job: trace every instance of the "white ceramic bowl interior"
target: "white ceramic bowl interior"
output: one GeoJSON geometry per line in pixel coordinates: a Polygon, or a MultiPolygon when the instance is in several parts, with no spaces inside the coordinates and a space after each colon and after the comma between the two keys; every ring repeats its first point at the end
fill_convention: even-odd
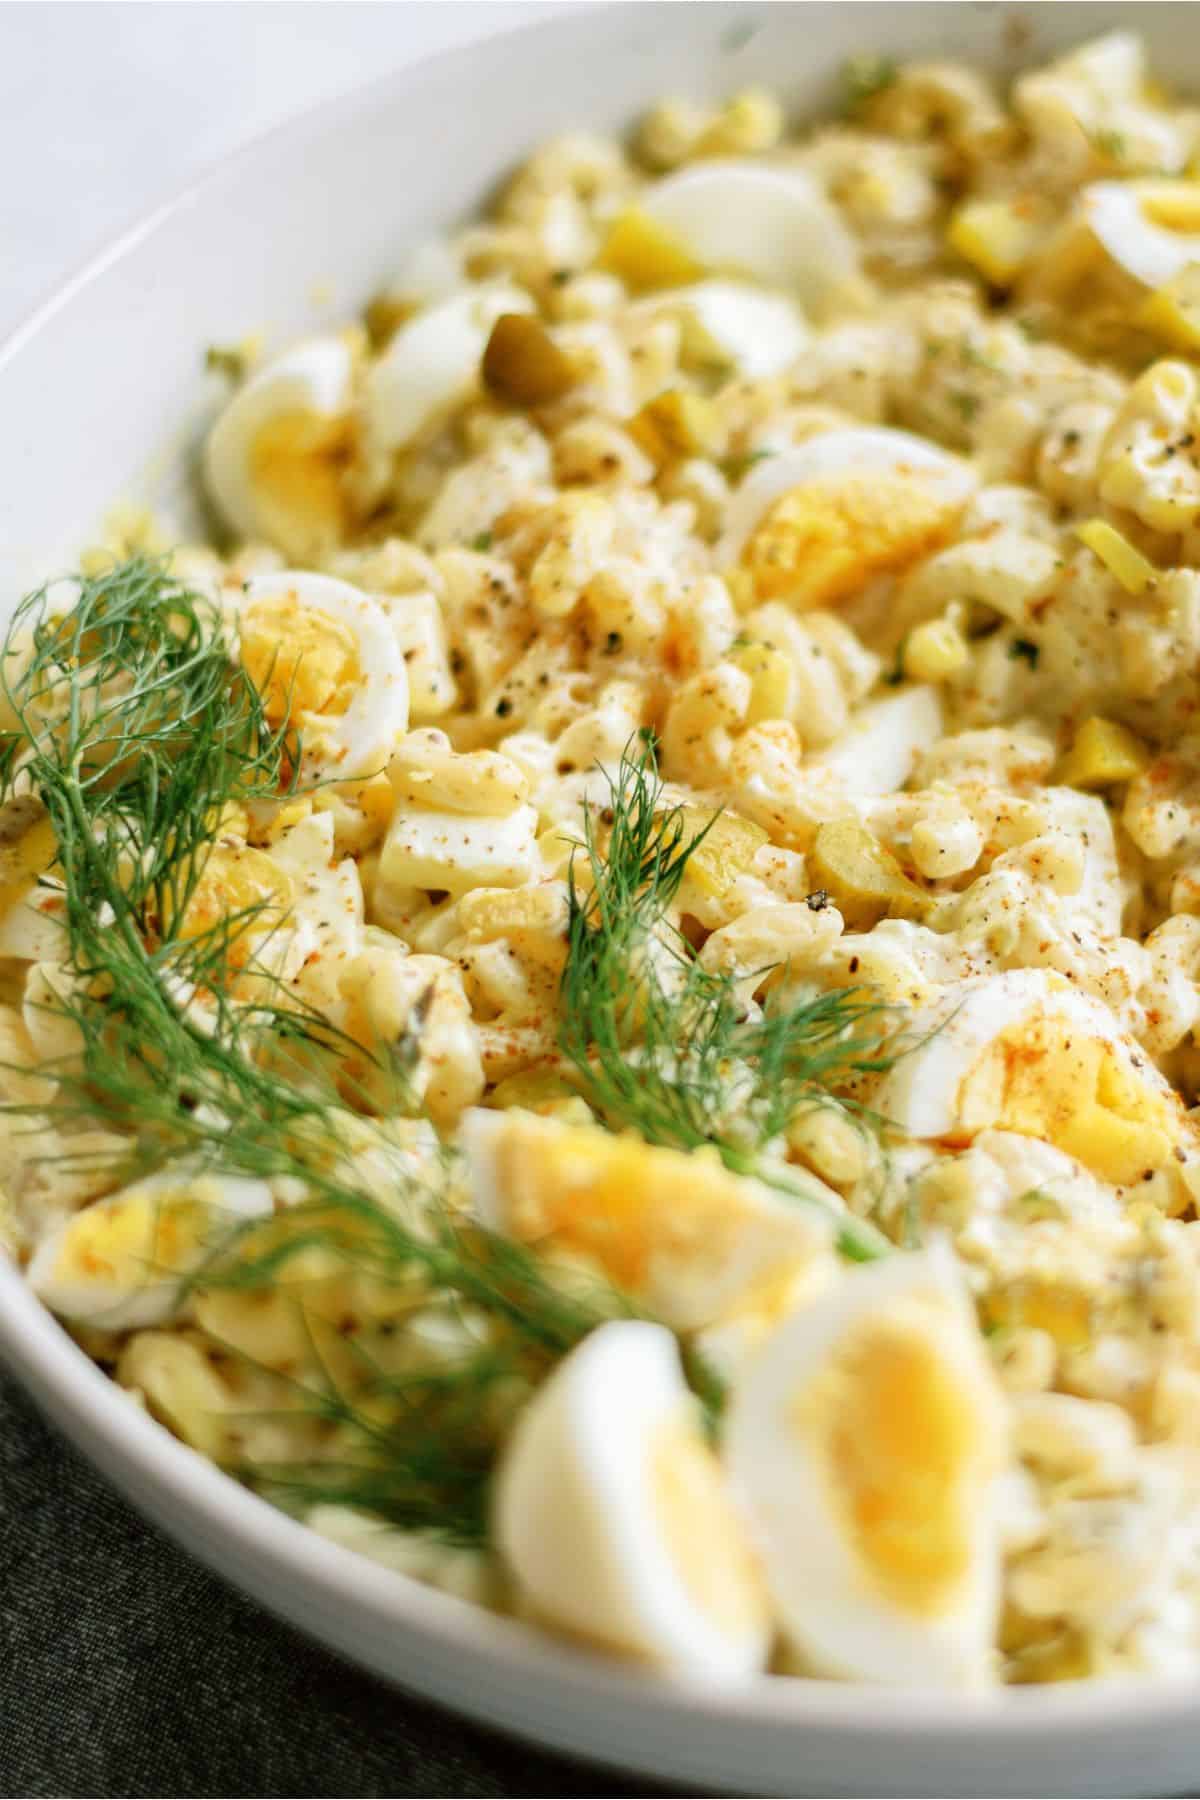
{"type": "MultiPolygon", "coordinates": [[[[780,87],[800,118],[834,106],[843,59],[857,52],[975,58],[1002,73],[1117,25],[1144,32],[1160,75],[1200,91],[1200,20],[1184,5],[741,4],[564,7],[561,16],[406,69],[260,140],[151,216],[68,283],[0,352],[0,601],[5,615],[31,582],[63,568],[115,499],[143,498],[190,519],[193,446],[223,389],[202,371],[203,346],[266,329],[272,345],[348,314],[389,277],[405,247],[472,210],[523,153],[557,130],[620,127],[664,91],[713,97],[754,79],[780,87]]],[[[981,1700],[766,1678],[746,1690],[706,1690],[656,1682],[387,1573],[307,1532],[228,1480],[147,1418],[77,1350],[0,1257],[0,1352],[47,1413],[136,1504],[185,1545],[277,1613],[395,1682],[545,1742],[700,1787],[783,1793],[1024,1794],[1160,1793],[1193,1785],[1200,1762],[1200,1713],[1195,1685],[1018,1690],[981,1700]]]]}

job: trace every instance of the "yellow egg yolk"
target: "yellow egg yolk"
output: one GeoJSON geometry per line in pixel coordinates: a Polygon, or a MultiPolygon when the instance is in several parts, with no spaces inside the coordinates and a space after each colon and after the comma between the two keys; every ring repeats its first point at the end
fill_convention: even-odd
{"type": "Polygon", "coordinates": [[[816,479],[783,495],[769,510],[747,542],[741,558],[758,600],[783,599],[804,610],[837,604],[851,597],[875,577],[900,571],[948,541],[962,504],[912,475],[880,471],[867,474],[816,479]]]}
{"type": "Polygon", "coordinates": [[[958,1111],[965,1127],[972,1132],[989,1127],[1009,1130],[1055,1144],[1105,1181],[1125,1186],[1162,1167],[1169,1159],[1177,1133],[1170,1099],[1140,1079],[1118,1046],[1092,1036],[1067,1018],[1038,1014],[1001,1034],[961,1085],[958,1111]]]}
{"type": "MultiPolygon", "coordinates": [[[[252,936],[277,926],[290,905],[294,891],[291,876],[262,851],[243,845],[217,845],[211,850],[182,916],[179,935],[190,940],[202,936],[226,921],[244,917],[245,932],[233,932],[227,952],[231,966],[242,966],[249,956],[252,936]]],[[[163,922],[169,928],[169,918],[163,922]]]]}
{"type": "Polygon", "coordinates": [[[26,899],[39,876],[49,871],[57,859],[58,849],[54,828],[49,818],[43,817],[35,821],[14,840],[0,843],[0,916],[6,914],[11,907],[26,899]]]}
{"type": "Polygon", "coordinates": [[[738,1179],[727,1173],[715,1158],[650,1147],[636,1139],[608,1136],[594,1129],[563,1127],[556,1133],[523,1131],[521,1121],[511,1116],[497,1144],[496,1179],[501,1192],[512,1199],[505,1229],[526,1242],[545,1240],[597,1262],[617,1285],[633,1293],[643,1286],[656,1259],[686,1258],[690,1269],[718,1271],[730,1256],[745,1226],[750,1207],[738,1179]]]}
{"type": "Polygon", "coordinates": [[[242,614],[240,633],[242,664],[262,697],[269,720],[276,726],[289,720],[302,721],[304,714],[333,718],[345,714],[363,677],[354,633],[340,621],[301,604],[293,593],[287,591],[251,603],[242,614]]]}
{"type": "Polygon", "coordinates": [[[802,1439],[817,1450],[825,1473],[831,1504],[864,1571],[892,1604],[911,1614],[935,1616],[953,1604],[969,1571],[983,1481],[991,1478],[997,1459],[991,1406],[959,1368],[959,1357],[934,1335],[939,1321],[936,1307],[911,1301],[858,1322],[841,1343],[828,1367],[797,1399],[793,1422],[802,1439]]]}
{"type": "Polygon", "coordinates": [[[342,540],[348,521],[348,508],[342,484],[342,473],[350,448],[349,422],[300,410],[274,418],[257,433],[250,453],[249,470],[255,501],[266,534],[292,555],[305,558],[342,540]]]}
{"type": "Polygon", "coordinates": [[[654,1501],[664,1540],[686,1589],[697,1606],[719,1628],[737,1636],[764,1627],[767,1604],[758,1572],[745,1540],[745,1532],[729,1501],[718,1460],[700,1437],[694,1423],[686,1417],[674,1421],[656,1436],[651,1466],[654,1501]]]}
{"type": "Polygon", "coordinates": [[[189,1264],[205,1241],[212,1224],[211,1210],[201,1198],[180,1192],[165,1196],[147,1193],[137,1193],[105,1201],[77,1215],[63,1238],[55,1271],[56,1279],[69,1280],[73,1275],[131,1290],[161,1275],[177,1272],[189,1264]]]}

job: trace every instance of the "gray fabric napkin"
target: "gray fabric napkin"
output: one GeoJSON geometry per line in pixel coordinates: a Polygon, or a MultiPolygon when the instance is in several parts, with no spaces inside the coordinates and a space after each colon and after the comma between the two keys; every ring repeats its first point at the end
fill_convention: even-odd
{"type": "Polygon", "coordinates": [[[14,1384],[0,1376],[0,1796],[547,1796],[647,1794],[647,1785],[568,1762],[474,1727],[372,1679],[259,1610],[144,1523],[40,1418],[14,1384]]]}

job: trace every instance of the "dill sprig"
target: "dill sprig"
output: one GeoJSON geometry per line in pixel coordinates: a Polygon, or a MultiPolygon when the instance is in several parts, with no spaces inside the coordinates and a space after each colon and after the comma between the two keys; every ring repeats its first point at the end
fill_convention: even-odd
{"type": "MultiPolygon", "coordinates": [[[[67,1158],[73,1129],[99,1122],[126,1132],[130,1151],[111,1172],[120,1181],[179,1166],[290,1183],[303,1198],[269,1222],[249,1221],[221,1235],[189,1287],[273,1293],[311,1250],[405,1299],[415,1314],[448,1309],[471,1327],[463,1353],[393,1363],[366,1318],[346,1338],[305,1308],[303,1278],[290,1286],[311,1349],[310,1367],[293,1376],[267,1373],[289,1418],[301,1414],[336,1433],[336,1454],[292,1465],[236,1463],[235,1473],[295,1505],[332,1498],[467,1543],[485,1535],[490,1471],[515,1408],[562,1355],[605,1319],[633,1312],[628,1300],[601,1283],[569,1282],[532,1252],[466,1220],[454,1209],[450,1158],[430,1181],[386,1125],[351,1112],[338,1086],[341,1033],[282,986],[258,953],[263,909],[252,906],[198,930],[183,919],[224,805],[279,793],[286,785],[289,745],[268,723],[255,688],[230,659],[216,608],[175,581],[165,566],[138,559],[79,583],[74,607],[63,613],[43,589],[17,608],[0,669],[11,725],[0,746],[0,804],[32,791],[46,808],[57,837],[70,966],[51,1009],[73,1028],[75,1054],[42,1067],[52,1100],[4,1110],[51,1116],[63,1129],[67,1158]]],[[[720,1402],[719,1383],[685,1350],[692,1384],[710,1413],[720,1402]]]]}
{"type": "MultiPolygon", "coordinates": [[[[647,743],[626,749],[603,811],[585,810],[585,884],[573,861],[568,875],[568,949],[561,987],[560,1047],[573,1066],[583,1094],[612,1128],[631,1128],[650,1143],[689,1151],[713,1145],[730,1171],[756,1177],[803,1203],[829,1207],[822,1190],[769,1151],[772,1143],[804,1107],[837,1105],[861,1122],[862,1115],[840,1088],[891,1066],[885,1008],[865,990],[839,989],[798,1005],[760,1013],[743,1002],[735,978],[705,969],[669,916],[690,860],[712,825],[688,836],[683,808],[665,804],[652,746],[647,743]]],[[[836,1216],[837,1247],[851,1260],[870,1260],[887,1250],[887,1240],[868,1223],[840,1211],[836,1216]]]]}
{"type": "Polygon", "coordinates": [[[63,612],[45,587],[24,600],[14,614],[0,671],[0,687],[12,717],[0,760],[0,800],[24,788],[39,793],[52,822],[64,870],[68,929],[73,946],[95,934],[98,918],[124,935],[163,931],[182,918],[206,860],[222,806],[277,795],[285,785],[285,732],[271,727],[255,685],[230,659],[216,605],[172,577],[164,562],[138,557],[80,581],[73,606],[63,612]]]}

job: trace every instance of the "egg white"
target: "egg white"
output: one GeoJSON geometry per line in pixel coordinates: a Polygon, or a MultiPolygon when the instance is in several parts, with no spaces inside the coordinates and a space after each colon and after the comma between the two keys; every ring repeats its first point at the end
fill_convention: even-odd
{"type": "Polygon", "coordinates": [[[656,310],[680,314],[683,321],[683,351],[693,359],[724,363],[745,380],[774,376],[793,364],[811,342],[811,333],[795,302],[787,295],[765,291],[746,282],[715,278],[666,292],[652,303],[656,310]]]}
{"type": "Polygon", "coordinates": [[[975,476],[967,464],[919,436],[885,427],[854,427],[824,432],[794,446],[775,449],[754,465],[728,501],[724,532],[714,552],[714,563],[719,570],[736,564],[748,541],[777,500],[814,482],[825,482],[836,476],[856,477],[876,471],[919,476],[923,484],[945,493],[948,503],[966,499],[975,485],[975,476]]]}
{"type": "Polygon", "coordinates": [[[762,1668],[769,1641],[768,1612],[742,1526],[727,1497],[718,1464],[708,1451],[682,1375],[674,1338],[661,1326],[623,1320],[601,1326],[564,1360],[519,1418],[495,1479],[495,1538],[526,1605],[544,1622],[625,1655],[694,1677],[733,1682],[762,1668]]]}
{"type": "Polygon", "coordinates": [[[464,289],[434,303],[401,326],[379,358],[370,367],[365,381],[364,412],[369,440],[376,451],[396,451],[431,428],[465,397],[478,377],[480,363],[492,327],[501,314],[533,311],[533,301],[524,291],[505,283],[464,289]]]}
{"type": "Polygon", "coordinates": [[[1086,223],[1113,262],[1150,289],[1161,287],[1183,272],[1187,266],[1200,261],[1200,233],[1176,231],[1147,217],[1143,203],[1156,184],[1125,181],[1107,181],[1095,183],[1082,190],[1081,203],[1086,223]]]}
{"type": "MultiPolygon", "coordinates": [[[[334,423],[349,416],[352,404],[354,359],[349,345],[339,337],[325,337],[303,342],[251,375],[236,391],[210,430],[202,455],[205,486],[227,526],[242,540],[276,540],[279,536],[277,514],[267,512],[254,470],[255,447],[268,426],[295,415],[334,423]]],[[[282,548],[290,555],[304,556],[321,547],[322,522],[297,518],[282,548]]]]}
{"type": "Polygon", "coordinates": [[[807,171],[772,168],[750,160],[724,159],[698,162],[649,186],[640,198],[643,209],[708,269],[741,273],[775,287],[792,291],[805,303],[819,301],[828,290],[856,274],[857,254],[852,238],[836,210],[807,171]]]}
{"type": "MultiPolygon", "coordinates": [[[[757,1534],[773,1603],[788,1642],[812,1672],[884,1684],[966,1688],[988,1683],[1001,1569],[993,1485],[1007,1457],[1004,1411],[950,1252],[937,1250],[913,1255],[897,1254],[871,1267],[858,1269],[781,1324],[739,1371],[727,1414],[724,1458],[757,1534]],[[923,1345],[971,1438],[962,1456],[973,1503],[950,1513],[960,1534],[948,1586],[918,1555],[916,1586],[898,1588],[888,1580],[892,1562],[882,1557],[859,1520],[876,1521],[880,1502],[837,1472],[836,1433],[844,1417],[860,1427],[852,1385],[865,1379],[842,1361],[867,1331],[898,1329],[923,1345]],[[932,1570],[928,1592],[919,1587],[926,1567],[932,1570]]],[[[901,1567],[909,1533],[925,1524],[917,1501],[925,1481],[936,1498],[939,1483],[957,1479],[952,1442],[944,1462],[940,1443],[922,1458],[922,1420],[917,1416],[911,1441],[915,1483],[899,1523],[901,1567]]],[[[862,1447],[871,1470],[871,1445],[862,1447]]]]}
{"type": "Polygon", "coordinates": [[[258,600],[291,599],[295,604],[348,629],[356,645],[358,685],[345,712],[335,716],[306,715],[293,721],[302,730],[303,750],[302,780],[346,780],[369,776],[382,771],[394,746],[407,727],[409,698],[406,666],[392,626],[381,603],[348,583],[329,576],[300,571],[285,571],[255,576],[245,583],[241,603],[242,614],[258,600]]]}
{"type": "Polygon", "coordinates": [[[37,1247],[26,1272],[31,1287],[56,1315],[112,1331],[138,1329],[164,1323],[180,1309],[182,1279],[200,1265],[214,1241],[242,1220],[269,1215],[273,1209],[272,1192],[265,1182],[236,1176],[181,1169],[155,1175],[88,1205],[49,1233],[37,1247]]]}

